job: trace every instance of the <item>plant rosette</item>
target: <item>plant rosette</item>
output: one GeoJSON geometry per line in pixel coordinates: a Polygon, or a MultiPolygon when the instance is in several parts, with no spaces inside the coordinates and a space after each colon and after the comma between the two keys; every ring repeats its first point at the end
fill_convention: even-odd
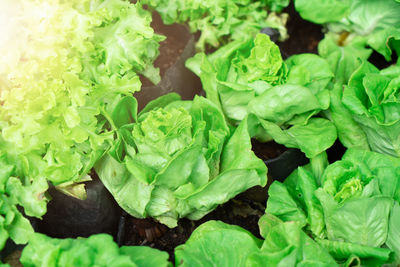
{"type": "Polygon", "coordinates": [[[399,180],[400,168],[400,159],[371,151],[348,149],[342,159],[327,166],[323,171],[321,178],[315,177],[310,170],[310,166],[300,167],[282,183],[276,181],[270,186],[266,212],[274,215],[287,222],[298,222],[308,234],[312,237],[322,246],[339,262],[354,261],[366,266],[380,266],[384,264],[398,264],[400,260],[400,231],[399,226],[400,210],[399,206],[400,194],[399,180]]]}
{"type": "Polygon", "coordinates": [[[198,53],[185,64],[200,77],[208,99],[220,107],[231,125],[238,125],[243,119],[247,118],[250,135],[263,143],[272,140],[289,148],[298,148],[312,161],[316,172],[321,169],[320,162],[326,155],[325,151],[332,146],[337,137],[336,126],[329,120],[322,117],[321,111],[328,110],[330,103],[330,94],[328,86],[333,78],[333,74],[326,60],[314,54],[307,54],[295,55],[283,61],[279,48],[266,34],[258,34],[254,39],[240,40],[232,42],[209,55],[198,53]]]}
{"type": "Polygon", "coordinates": [[[117,130],[118,138],[113,148],[96,164],[95,169],[100,179],[112,194],[120,206],[131,215],[138,218],[152,217],[170,227],[175,227],[179,218],[186,217],[193,220],[199,219],[223,203],[249,188],[258,185],[265,185],[267,181],[267,168],[261,159],[257,158],[252,151],[247,122],[243,121],[236,130],[229,128],[222,113],[215,104],[205,98],[196,96],[193,101],[181,101],[178,94],[168,94],[151,102],[137,115],[137,101],[132,97],[124,97],[113,110],[117,111],[110,116],[117,130]]]}

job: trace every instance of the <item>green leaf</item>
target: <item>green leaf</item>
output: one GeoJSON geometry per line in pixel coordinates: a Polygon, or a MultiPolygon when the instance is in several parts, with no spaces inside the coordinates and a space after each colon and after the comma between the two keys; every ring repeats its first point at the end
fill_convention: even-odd
{"type": "Polygon", "coordinates": [[[329,109],[331,118],[336,127],[339,139],[344,146],[348,148],[358,148],[362,149],[369,150],[369,147],[366,135],[362,129],[354,120],[350,112],[346,108],[341,101],[342,97],[342,88],[340,84],[335,84],[333,88],[330,92],[330,102],[331,104],[329,109]]]}
{"type": "Polygon", "coordinates": [[[333,145],[337,137],[335,126],[328,120],[320,118],[313,118],[305,125],[296,125],[286,130],[283,130],[275,124],[264,120],[259,120],[262,126],[268,135],[270,135],[276,142],[292,148],[298,148],[305,153],[308,158],[313,158],[333,145]]]}
{"type": "Polygon", "coordinates": [[[351,1],[349,0],[342,1],[338,0],[318,1],[295,0],[295,7],[297,12],[299,12],[302,18],[313,22],[319,24],[327,23],[332,22],[339,21],[343,18],[349,13],[350,9],[351,1]]]}
{"type": "Polygon", "coordinates": [[[400,207],[399,202],[396,202],[391,212],[389,222],[389,230],[387,240],[386,239],[386,244],[391,250],[395,252],[396,258],[396,262],[399,263],[400,261],[400,227],[399,229],[400,223],[400,207]]]}
{"type": "Polygon", "coordinates": [[[199,38],[196,45],[197,50],[205,51],[207,47],[218,47],[233,40],[248,39],[254,37],[262,28],[269,27],[278,29],[284,39],[287,34],[284,25],[286,23],[287,15],[283,15],[279,16],[274,13],[267,12],[268,7],[277,12],[289,4],[289,0],[283,0],[276,1],[265,0],[261,1],[235,0],[230,1],[224,0],[210,1],[212,0],[206,0],[200,3],[192,0],[187,1],[175,0],[145,0],[140,3],[146,4],[157,11],[165,24],[180,23],[188,23],[191,33],[199,32],[199,38]]]}
{"type": "Polygon", "coordinates": [[[178,246],[175,250],[175,260],[176,266],[230,266],[245,266],[246,260],[249,254],[258,250],[261,245],[261,241],[245,230],[237,226],[229,225],[219,221],[208,221],[197,228],[185,244],[178,246]]]}
{"type": "Polygon", "coordinates": [[[317,55],[313,54],[302,54],[298,55],[294,55],[289,58],[285,61],[288,66],[289,70],[288,77],[286,82],[288,83],[302,85],[311,89],[314,95],[315,94],[327,87],[328,83],[331,81],[334,76],[327,61],[317,55]]]}
{"type": "Polygon", "coordinates": [[[335,83],[343,84],[347,84],[348,81],[353,72],[361,65],[361,60],[365,61],[368,59],[372,52],[370,49],[365,48],[366,44],[366,39],[362,37],[355,37],[349,42],[339,46],[338,41],[334,35],[328,33],[322,41],[318,45],[318,51],[319,55],[327,61],[332,71],[335,75],[334,80],[335,83]]]}
{"type": "Polygon", "coordinates": [[[298,85],[285,84],[273,87],[249,102],[249,112],[253,113],[262,119],[277,123],[278,124],[285,122],[293,118],[296,114],[300,114],[317,109],[322,108],[317,98],[308,88],[298,85]]]}
{"type": "Polygon", "coordinates": [[[267,262],[269,266],[337,266],[335,260],[318,244],[314,241],[301,230],[301,224],[292,221],[288,222],[277,221],[272,215],[267,214],[261,217],[259,224],[261,229],[265,227],[271,227],[267,230],[261,230],[262,232],[266,232],[265,239],[260,252],[252,254],[246,266],[261,266],[267,262]]]}
{"type": "Polygon", "coordinates": [[[384,248],[379,248],[361,245],[357,244],[338,241],[325,240],[317,239],[317,242],[323,247],[329,251],[329,253],[337,259],[347,259],[354,255],[358,255],[356,256],[363,259],[373,258],[377,259],[383,263],[388,261],[391,255],[391,250],[384,248]]]}
{"type": "Polygon", "coordinates": [[[21,262],[24,266],[37,267],[50,267],[54,266],[61,267],[76,267],[80,266],[84,267],[95,266],[108,266],[115,267],[124,266],[128,267],[147,266],[170,266],[167,260],[169,254],[147,247],[123,247],[119,248],[110,235],[104,234],[93,235],[87,238],[67,239],[57,239],[48,237],[42,234],[37,233],[32,236],[28,245],[24,248],[21,258],[21,262]],[[147,258],[146,262],[143,261],[143,257],[147,258]]]}
{"type": "Polygon", "coordinates": [[[122,98],[114,108],[112,112],[111,117],[116,127],[119,128],[124,125],[127,124],[135,122],[137,119],[137,110],[138,106],[137,101],[135,98],[130,96],[125,96],[127,97],[122,98]]]}
{"type": "Polygon", "coordinates": [[[385,243],[388,232],[388,224],[389,214],[394,201],[390,198],[377,196],[370,198],[349,199],[341,205],[333,205],[329,203],[331,197],[321,190],[317,190],[316,194],[322,205],[324,211],[326,227],[327,227],[328,238],[334,240],[341,240],[358,244],[375,247],[378,247],[385,243]],[[346,224],[342,223],[346,220],[346,224]]]}
{"type": "Polygon", "coordinates": [[[372,47],[375,50],[384,56],[387,61],[390,61],[392,57],[392,53],[394,49],[399,56],[400,52],[400,30],[399,30],[394,27],[390,27],[380,31],[378,31],[370,36],[368,40],[368,45],[372,47]]]}
{"type": "Polygon", "coordinates": [[[353,74],[349,82],[349,86],[345,87],[343,94],[343,104],[348,108],[351,113],[353,118],[360,126],[366,134],[371,150],[390,155],[396,156],[400,156],[400,137],[396,134],[400,128],[400,103],[396,92],[400,88],[392,81],[397,81],[391,77],[387,77],[379,73],[375,67],[365,61],[353,74]]]}
{"type": "Polygon", "coordinates": [[[131,260],[135,263],[137,267],[169,267],[173,265],[168,261],[169,255],[165,252],[160,251],[146,246],[122,246],[120,249],[120,253],[129,256],[131,260]]]}

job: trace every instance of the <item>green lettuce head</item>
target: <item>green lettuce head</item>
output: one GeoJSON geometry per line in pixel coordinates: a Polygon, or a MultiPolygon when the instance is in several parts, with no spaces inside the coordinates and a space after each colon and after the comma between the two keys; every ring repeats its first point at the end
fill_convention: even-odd
{"type": "Polygon", "coordinates": [[[390,155],[400,157],[400,68],[396,65],[380,71],[368,62],[364,62],[352,75],[350,80],[343,92],[343,103],[350,112],[353,119],[365,133],[371,150],[390,155]]]}
{"type": "Polygon", "coordinates": [[[342,159],[331,164],[324,169],[321,178],[315,177],[309,170],[309,166],[301,167],[290,175],[284,183],[274,182],[269,189],[269,196],[266,212],[274,215],[285,221],[292,221],[299,222],[306,231],[319,243],[328,250],[337,261],[342,263],[355,260],[366,266],[380,266],[384,263],[397,265],[400,261],[400,185],[399,181],[400,167],[400,159],[375,152],[353,149],[348,149],[342,159]]]}
{"type": "Polygon", "coordinates": [[[152,217],[171,227],[176,226],[178,219],[184,217],[196,220],[202,217],[224,202],[251,187],[266,184],[266,165],[251,152],[250,138],[246,120],[234,131],[229,128],[220,110],[211,101],[198,96],[192,101],[181,101],[176,94],[169,94],[149,103],[141,113],[136,115],[137,103],[130,98],[122,101],[130,105],[125,105],[130,112],[124,114],[129,119],[122,123],[121,116],[115,116],[115,123],[119,126],[117,143],[110,152],[99,161],[95,168],[100,178],[122,208],[132,215],[139,218],[152,217]]]}
{"type": "Polygon", "coordinates": [[[330,121],[314,116],[321,111],[328,109],[330,102],[329,92],[327,87],[333,76],[328,64],[325,60],[316,55],[309,54],[295,55],[284,61],[277,45],[271,41],[268,35],[258,34],[255,39],[235,41],[219,49],[211,55],[200,53],[187,61],[187,66],[200,77],[208,99],[221,107],[227,119],[231,124],[236,125],[248,117],[251,136],[265,142],[273,140],[288,147],[299,148],[310,158],[316,157],[332,145],[336,138],[336,129],[330,121]]]}
{"type": "Polygon", "coordinates": [[[158,54],[158,42],[164,38],[154,34],[150,26],[151,14],[140,7],[123,0],[45,1],[12,1],[6,0],[6,6],[10,6],[10,24],[15,26],[16,31],[0,47],[0,52],[6,55],[0,67],[0,146],[16,159],[21,160],[24,166],[24,175],[31,177],[42,175],[56,185],[83,180],[95,162],[104,152],[112,138],[101,110],[120,95],[130,94],[139,90],[141,85],[138,74],[142,74],[155,81],[160,78],[152,63],[158,54]]]}

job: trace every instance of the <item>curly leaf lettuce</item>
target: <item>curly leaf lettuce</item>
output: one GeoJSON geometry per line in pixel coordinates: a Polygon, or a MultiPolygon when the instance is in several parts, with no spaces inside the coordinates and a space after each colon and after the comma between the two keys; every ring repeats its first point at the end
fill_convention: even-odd
{"type": "Polygon", "coordinates": [[[236,40],[254,36],[263,28],[268,27],[275,28],[279,30],[282,39],[287,38],[287,32],[285,26],[287,18],[287,14],[278,15],[274,13],[268,14],[267,9],[269,7],[274,11],[279,11],[290,3],[286,0],[280,1],[276,1],[230,0],[207,0],[203,1],[191,0],[146,0],[141,2],[147,4],[159,13],[166,24],[179,23],[188,23],[191,31],[194,32],[200,31],[200,37],[196,45],[198,50],[204,51],[207,45],[215,48],[227,43],[228,40],[236,40]]]}
{"type": "Polygon", "coordinates": [[[98,158],[102,156],[112,137],[106,119],[102,114],[105,106],[109,105],[120,94],[130,94],[141,89],[138,72],[155,81],[159,80],[158,73],[151,64],[158,54],[158,42],[164,38],[154,34],[150,26],[151,18],[150,14],[139,6],[120,0],[50,1],[15,1],[11,4],[16,7],[17,13],[12,18],[20,30],[9,41],[9,45],[0,47],[1,52],[8,55],[0,68],[0,128],[2,148],[15,158],[21,160],[25,166],[23,175],[33,178],[41,174],[55,184],[82,180],[98,158]]]}
{"type": "MultiPolygon", "coordinates": [[[[152,217],[171,227],[176,226],[178,218],[187,217],[194,220],[199,219],[221,204],[243,191],[256,185],[265,185],[267,168],[263,162],[255,156],[251,149],[251,145],[247,125],[245,121],[235,130],[230,130],[220,110],[210,101],[201,97],[197,97],[192,101],[179,101],[173,94],[164,96],[150,103],[145,108],[133,122],[122,126],[117,130],[119,138],[111,151],[101,159],[95,167],[97,174],[122,208],[132,215],[139,218],[152,217]]],[[[130,118],[136,118],[136,114],[130,114],[130,118]]]]}
{"type": "Polygon", "coordinates": [[[398,208],[400,197],[400,190],[398,178],[400,171],[400,162],[398,158],[363,150],[348,149],[342,159],[326,167],[321,178],[316,177],[306,168],[301,167],[289,176],[284,183],[274,182],[269,189],[269,196],[266,212],[274,215],[285,221],[295,221],[301,224],[304,229],[314,237],[317,242],[327,249],[334,258],[340,262],[356,257],[362,265],[371,266],[387,263],[398,264],[399,250],[397,243],[399,239],[399,226],[395,223],[398,219],[398,208]]]}
{"type": "Polygon", "coordinates": [[[378,31],[386,28],[390,26],[395,27],[400,27],[400,19],[398,15],[400,11],[400,4],[394,0],[339,0],[317,1],[295,0],[295,7],[302,17],[305,19],[318,24],[328,24],[328,28],[334,31],[338,32],[342,31],[353,32],[359,35],[367,35],[375,31],[378,31]]]}
{"type": "Polygon", "coordinates": [[[35,233],[31,238],[28,244],[24,249],[20,260],[24,266],[35,267],[72,267],[111,266],[115,267],[120,266],[128,267],[161,266],[172,266],[168,261],[168,253],[147,247],[124,246],[119,248],[110,235],[104,234],[93,235],[88,238],[66,239],[59,239],[51,238],[39,233],[35,233]]]}
{"type": "Polygon", "coordinates": [[[9,237],[17,244],[24,244],[28,242],[29,238],[33,233],[33,229],[29,221],[24,216],[18,208],[19,205],[24,208],[25,215],[40,217],[46,212],[46,201],[44,194],[48,187],[45,177],[41,176],[34,180],[27,179],[20,179],[21,171],[20,166],[16,166],[14,163],[14,159],[7,157],[3,152],[0,156],[0,250],[2,250],[9,237]]]}

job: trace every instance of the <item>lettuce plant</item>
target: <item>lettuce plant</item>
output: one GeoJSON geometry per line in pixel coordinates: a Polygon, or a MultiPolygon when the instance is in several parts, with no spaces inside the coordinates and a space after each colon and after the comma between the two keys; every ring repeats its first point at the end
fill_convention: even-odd
{"type": "Polygon", "coordinates": [[[266,212],[274,215],[285,221],[292,221],[299,222],[306,231],[319,243],[328,250],[333,257],[340,263],[351,259],[360,262],[362,266],[379,266],[385,263],[398,264],[400,259],[399,210],[400,190],[399,183],[400,159],[378,153],[362,150],[348,149],[342,159],[326,167],[321,178],[316,177],[309,171],[308,167],[301,167],[290,175],[283,184],[276,181],[270,186],[266,212]]]}
{"type": "Polygon", "coordinates": [[[66,239],[61,239],[51,238],[39,233],[35,233],[31,238],[29,243],[24,249],[20,260],[23,266],[30,267],[90,267],[94,266],[115,267],[167,267],[172,265],[168,261],[168,254],[149,247],[123,246],[119,248],[110,235],[104,234],[93,235],[88,238],[66,239]]]}
{"type": "Polygon", "coordinates": [[[302,18],[318,24],[327,24],[329,29],[336,32],[345,31],[365,36],[377,31],[390,27],[400,27],[400,19],[398,15],[400,11],[400,3],[395,0],[338,0],[318,1],[314,0],[310,1],[306,0],[294,0],[296,10],[298,11],[302,18]]]}
{"type": "Polygon", "coordinates": [[[185,244],[178,246],[175,250],[175,256],[176,266],[219,266],[224,267],[265,266],[267,265],[272,267],[279,266],[338,266],[332,256],[321,246],[314,241],[301,229],[301,225],[297,222],[284,222],[273,216],[268,214],[261,217],[259,222],[260,230],[262,236],[265,240],[260,240],[244,229],[234,225],[229,225],[219,221],[209,221],[201,225],[193,232],[191,236],[185,244]]]}
{"type": "Polygon", "coordinates": [[[196,221],[221,204],[238,194],[253,186],[266,184],[267,179],[266,175],[267,169],[262,160],[258,159],[251,150],[250,138],[246,120],[235,129],[228,128],[222,113],[214,103],[202,97],[197,97],[192,101],[181,101],[177,94],[169,94],[151,102],[136,116],[137,104],[132,97],[127,97],[118,104],[117,113],[111,116],[118,130],[118,140],[110,152],[101,159],[95,167],[97,174],[122,208],[133,216],[141,218],[152,217],[171,227],[176,227],[178,218],[187,217],[196,221]],[[124,115],[119,112],[126,109],[124,115]]]}
{"type": "Polygon", "coordinates": [[[400,157],[400,137],[398,133],[400,132],[400,68],[394,66],[380,71],[368,62],[364,62],[352,75],[348,84],[345,88],[343,94],[343,102],[350,112],[352,117],[360,126],[366,134],[371,150],[390,155],[400,157]]]}
{"type": "Polygon", "coordinates": [[[200,31],[200,37],[196,45],[197,49],[204,51],[207,45],[215,48],[227,43],[227,40],[236,40],[256,35],[262,28],[269,27],[278,29],[282,39],[288,38],[285,26],[287,18],[286,14],[277,15],[273,13],[268,14],[267,10],[269,6],[274,11],[279,11],[290,3],[286,0],[274,1],[265,0],[261,1],[247,0],[206,0],[202,1],[196,0],[142,0],[141,2],[148,5],[153,8],[159,13],[166,24],[179,23],[183,23],[187,22],[192,32],[200,31]]]}
{"type": "Polygon", "coordinates": [[[140,89],[140,82],[137,73],[143,73],[154,80],[158,79],[156,71],[151,63],[158,54],[158,43],[162,38],[154,33],[150,27],[151,15],[140,7],[121,0],[52,1],[15,1],[21,13],[14,16],[21,35],[15,41],[18,48],[7,47],[10,54],[2,65],[0,73],[1,100],[0,119],[0,143],[3,150],[23,162],[23,173],[31,179],[41,174],[55,184],[79,180],[83,178],[103,151],[110,136],[103,127],[106,121],[101,115],[102,107],[119,94],[129,94],[140,89]]]}
{"type": "Polygon", "coordinates": [[[26,215],[40,217],[46,212],[46,198],[44,194],[48,186],[49,181],[65,192],[81,198],[85,197],[84,187],[80,184],[74,184],[88,179],[87,174],[108,147],[113,135],[107,121],[104,110],[122,95],[131,94],[140,89],[139,73],[144,75],[155,81],[159,79],[157,70],[151,64],[158,54],[158,42],[164,38],[155,34],[150,26],[151,18],[150,14],[139,6],[120,0],[48,1],[7,1],[0,2],[2,19],[5,11],[10,28],[10,35],[2,38],[0,45],[0,51],[3,56],[0,71],[0,250],[9,236],[18,244],[26,242],[33,231],[27,219],[22,216],[17,206],[22,206],[26,215]]]}
{"type": "Polygon", "coordinates": [[[219,105],[228,120],[232,125],[236,125],[247,117],[251,136],[265,142],[273,140],[288,147],[299,148],[310,158],[324,157],[324,151],[332,145],[336,139],[336,128],[329,120],[315,115],[329,108],[330,102],[330,96],[327,87],[334,76],[327,62],[319,56],[310,54],[295,55],[283,62],[279,48],[264,34],[258,34],[255,39],[239,40],[222,47],[212,54],[207,56],[202,52],[187,61],[187,66],[200,77],[208,99],[219,105]]]}

